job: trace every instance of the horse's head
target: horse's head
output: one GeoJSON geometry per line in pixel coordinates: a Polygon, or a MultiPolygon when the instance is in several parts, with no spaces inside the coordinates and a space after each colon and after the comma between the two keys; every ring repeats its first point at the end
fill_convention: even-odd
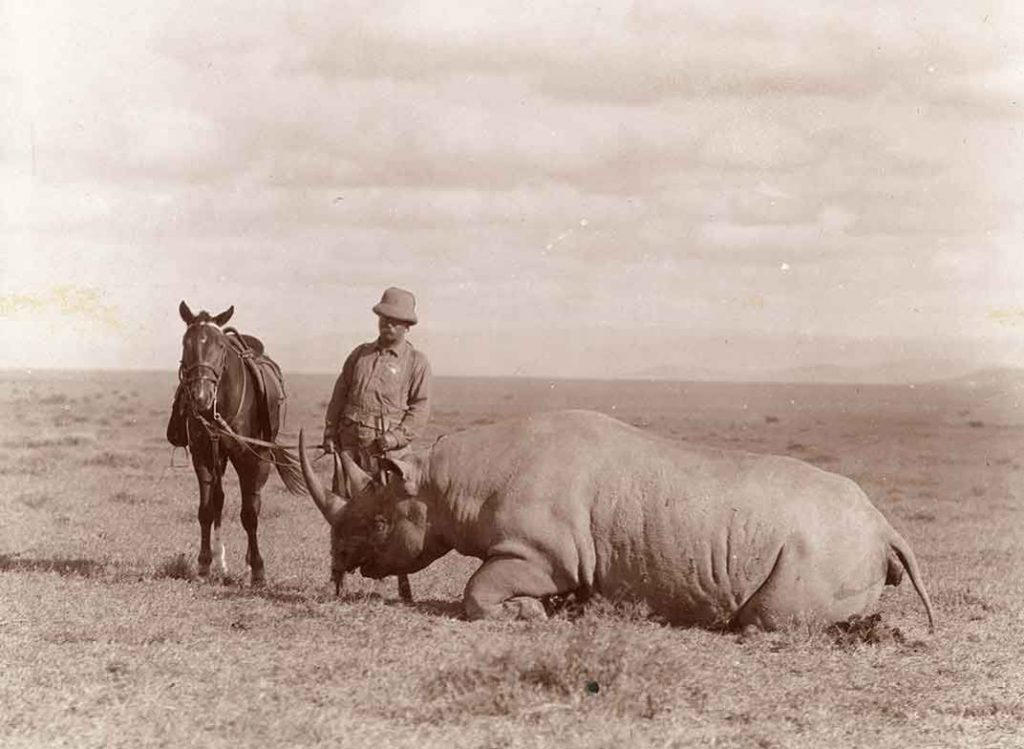
{"type": "Polygon", "coordinates": [[[179,376],[186,388],[188,397],[195,410],[200,413],[211,412],[216,402],[218,384],[224,369],[229,343],[221,327],[233,316],[233,306],[214,317],[204,310],[194,315],[183,300],[179,307],[179,313],[187,326],[182,343],[182,354],[179,376]]]}

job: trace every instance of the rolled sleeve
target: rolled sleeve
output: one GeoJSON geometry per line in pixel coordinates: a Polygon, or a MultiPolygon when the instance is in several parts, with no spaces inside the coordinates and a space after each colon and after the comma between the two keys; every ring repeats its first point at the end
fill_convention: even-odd
{"type": "Polygon", "coordinates": [[[335,383],[325,417],[325,429],[335,431],[340,423],[343,410],[346,404],[352,383],[354,364],[360,350],[358,346],[347,358],[335,383]]]}

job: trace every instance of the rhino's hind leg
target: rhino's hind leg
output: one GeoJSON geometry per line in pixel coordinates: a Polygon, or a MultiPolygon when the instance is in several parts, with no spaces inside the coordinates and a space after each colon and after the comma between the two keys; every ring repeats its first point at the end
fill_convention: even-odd
{"type": "Polygon", "coordinates": [[[780,550],[769,574],[764,581],[752,595],[745,601],[735,613],[728,624],[728,629],[741,630],[748,634],[752,629],[773,630],[778,629],[783,622],[778,621],[775,600],[778,596],[780,584],[780,577],[783,573],[783,557],[787,553],[784,545],[780,550]]]}
{"type": "Polygon", "coordinates": [[[465,612],[468,619],[542,619],[548,617],[540,598],[560,592],[549,575],[523,559],[502,557],[489,559],[474,573],[466,587],[464,595],[465,612]]]}
{"type": "Polygon", "coordinates": [[[799,540],[791,540],[780,549],[770,573],[760,587],[742,605],[729,622],[730,629],[745,630],[751,626],[765,630],[776,630],[803,623],[818,623],[829,624],[867,613],[877,602],[883,581],[882,570],[878,565],[858,565],[852,570],[836,570],[830,565],[816,566],[799,540]]]}
{"type": "Polygon", "coordinates": [[[753,628],[769,631],[784,629],[801,623],[819,619],[825,613],[826,605],[819,597],[814,580],[815,572],[809,568],[800,551],[791,540],[780,549],[770,572],[762,584],[740,607],[729,622],[728,628],[748,632],[753,628]]]}

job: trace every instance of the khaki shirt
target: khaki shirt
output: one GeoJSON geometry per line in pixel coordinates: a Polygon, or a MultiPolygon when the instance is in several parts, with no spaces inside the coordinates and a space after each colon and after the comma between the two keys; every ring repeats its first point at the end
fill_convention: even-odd
{"type": "Polygon", "coordinates": [[[335,384],[325,419],[326,429],[335,434],[345,420],[375,430],[382,413],[385,431],[390,432],[397,442],[396,450],[411,443],[429,419],[431,373],[427,357],[406,340],[393,347],[382,347],[375,341],[357,346],[348,357],[335,384]]]}

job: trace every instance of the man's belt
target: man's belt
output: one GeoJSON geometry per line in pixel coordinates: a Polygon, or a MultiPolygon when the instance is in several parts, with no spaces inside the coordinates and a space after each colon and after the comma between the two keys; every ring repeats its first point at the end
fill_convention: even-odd
{"type": "Polygon", "coordinates": [[[400,423],[406,412],[405,411],[383,412],[357,408],[345,408],[342,414],[342,421],[349,421],[371,429],[376,429],[382,416],[387,430],[400,423]]]}

